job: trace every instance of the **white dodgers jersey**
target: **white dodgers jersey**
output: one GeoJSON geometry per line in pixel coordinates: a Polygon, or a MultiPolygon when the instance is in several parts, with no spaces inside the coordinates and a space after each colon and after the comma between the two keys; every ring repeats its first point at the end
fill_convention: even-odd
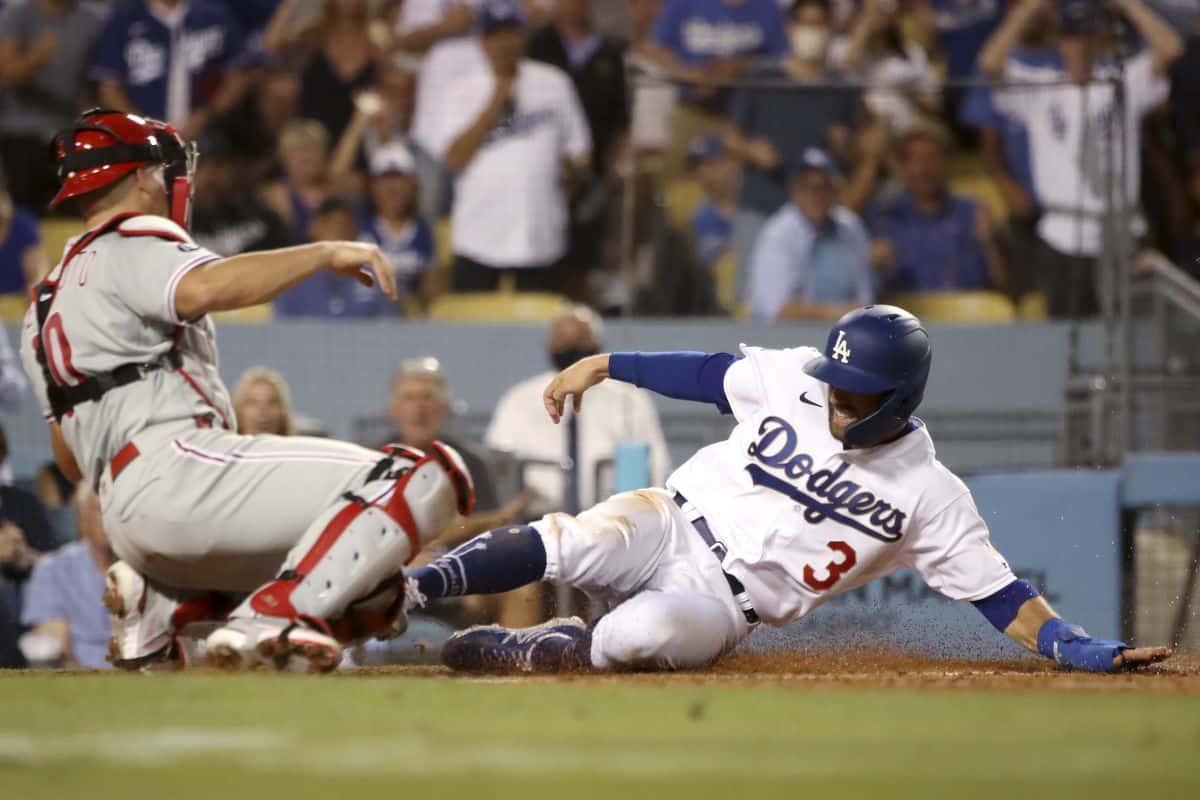
{"type": "MultiPolygon", "coordinates": [[[[81,403],[60,421],[62,433],[85,477],[94,484],[99,472],[132,437],[151,425],[194,425],[196,417],[209,417],[214,424],[234,430],[235,423],[228,393],[219,376],[214,326],[208,316],[194,321],[180,320],[175,311],[175,292],[182,278],[191,270],[220,257],[196,245],[183,229],[161,216],[131,216],[119,221],[113,230],[87,241],[89,233],[72,240],[47,280],[58,286],[41,334],[51,379],[61,385],[72,385],[127,364],[150,364],[176,349],[182,360],[182,368],[150,371],[141,380],[109,390],[98,401],[81,403]]],[[[22,361],[47,419],[53,421],[43,369],[35,354],[38,324],[34,305],[24,317],[21,346],[22,361]]]]}
{"type": "Polygon", "coordinates": [[[937,460],[926,426],[914,420],[900,439],[870,448],[848,450],[828,432],[828,386],[802,372],[803,365],[821,354],[813,348],[770,350],[742,346],[743,357],[726,372],[724,388],[737,424],[727,440],[703,448],[668,478],[667,487],[684,495],[707,520],[715,537],[728,549],[723,568],[743,581],[759,615],[767,623],[783,624],[806,614],[830,598],[903,568],[914,568],[931,587],[953,600],[978,600],[1016,580],[1007,563],[990,544],[988,532],[964,483],[937,460]]]}

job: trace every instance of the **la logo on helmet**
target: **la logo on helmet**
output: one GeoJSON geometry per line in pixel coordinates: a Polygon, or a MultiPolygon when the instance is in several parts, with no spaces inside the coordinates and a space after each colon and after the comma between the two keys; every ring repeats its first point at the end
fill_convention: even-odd
{"type": "Polygon", "coordinates": [[[844,330],[839,330],[837,339],[833,348],[832,353],[833,358],[840,361],[845,364],[849,363],[851,352],[847,342],[844,330]]]}

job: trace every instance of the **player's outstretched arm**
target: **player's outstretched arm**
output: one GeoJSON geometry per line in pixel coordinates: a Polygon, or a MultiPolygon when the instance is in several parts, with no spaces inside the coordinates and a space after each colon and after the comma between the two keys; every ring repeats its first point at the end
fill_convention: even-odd
{"type": "Polygon", "coordinates": [[[558,374],[545,389],[543,397],[545,409],[556,424],[561,418],[567,397],[572,395],[575,411],[580,410],[583,392],[609,377],[673,398],[714,404],[724,413],[731,413],[724,387],[724,377],[729,368],[739,358],[727,353],[675,352],[617,353],[590,356],[577,362],[558,374]]]}
{"type": "Polygon", "coordinates": [[[1168,647],[1131,648],[1122,641],[1093,639],[1080,626],[1068,623],[1060,617],[1045,600],[1026,580],[1016,580],[996,593],[973,603],[996,628],[1027,649],[1052,659],[1061,667],[1097,672],[1133,669],[1162,661],[1174,654],[1168,647]]]}
{"type": "Polygon", "coordinates": [[[175,293],[175,309],[181,319],[192,320],[214,311],[236,310],[269,302],[285,291],[324,269],[358,280],[366,286],[378,285],[381,291],[393,301],[397,299],[395,277],[385,258],[375,245],[358,242],[320,242],[282,249],[243,254],[205,264],[187,273],[180,281],[175,293]]]}

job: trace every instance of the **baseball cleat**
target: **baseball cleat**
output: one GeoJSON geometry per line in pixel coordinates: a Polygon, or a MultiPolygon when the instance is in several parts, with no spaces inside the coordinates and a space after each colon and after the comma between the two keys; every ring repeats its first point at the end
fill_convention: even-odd
{"type": "Polygon", "coordinates": [[[230,671],[238,671],[264,668],[297,673],[324,673],[334,670],[341,660],[342,648],[336,639],[322,632],[285,618],[269,617],[241,617],[231,619],[209,635],[205,642],[204,652],[205,664],[210,667],[230,671]]]}
{"type": "Polygon", "coordinates": [[[206,593],[178,598],[166,594],[123,561],[117,561],[106,572],[103,602],[110,615],[111,629],[107,659],[116,668],[134,671],[174,669],[196,664],[202,659],[204,639],[216,624],[213,620],[224,613],[217,607],[222,603],[216,596],[206,593]]]}
{"type": "Polygon", "coordinates": [[[533,628],[511,629],[495,625],[475,626],[456,633],[447,640],[442,649],[442,663],[453,670],[469,672],[512,673],[555,672],[581,669],[590,665],[590,632],[581,618],[554,618],[533,628]]]}

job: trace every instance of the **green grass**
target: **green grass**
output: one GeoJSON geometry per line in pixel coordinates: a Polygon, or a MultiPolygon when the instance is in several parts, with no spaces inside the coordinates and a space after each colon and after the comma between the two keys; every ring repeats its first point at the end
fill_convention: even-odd
{"type": "Polygon", "coordinates": [[[0,796],[7,800],[253,798],[519,798],[523,800],[648,797],[719,798],[1015,798],[1200,797],[1200,697],[1110,693],[1028,694],[951,691],[819,691],[793,687],[626,683],[483,683],[391,675],[320,679],[267,676],[24,676],[0,677],[0,796]]]}

